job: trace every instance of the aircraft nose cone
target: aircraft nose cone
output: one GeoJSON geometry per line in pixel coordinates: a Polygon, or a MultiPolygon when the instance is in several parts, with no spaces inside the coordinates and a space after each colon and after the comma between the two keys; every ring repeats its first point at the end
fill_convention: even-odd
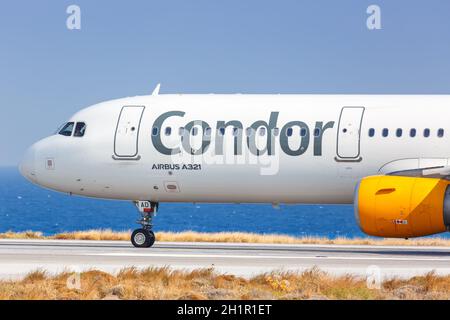
{"type": "Polygon", "coordinates": [[[35,159],[36,154],[34,146],[27,150],[24,157],[21,162],[19,166],[19,170],[22,176],[31,181],[36,182],[35,159]]]}

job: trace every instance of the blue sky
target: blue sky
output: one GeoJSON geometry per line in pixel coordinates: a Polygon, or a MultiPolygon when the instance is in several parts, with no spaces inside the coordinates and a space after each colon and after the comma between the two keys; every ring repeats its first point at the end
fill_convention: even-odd
{"type": "Polygon", "coordinates": [[[55,1],[2,1],[0,8],[0,115],[2,122],[0,129],[0,165],[16,165],[28,145],[54,131],[56,127],[79,109],[101,101],[119,97],[150,93],[158,82],[162,83],[162,93],[386,93],[450,93],[450,0],[414,1],[346,0],[274,1],[252,0],[106,1],[55,1]],[[81,9],[81,30],[67,30],[66,25],[66,7],[76,3],[81,9]],[[366,28],[367,7],[372,4],[380,5],[382,29],[370,31],[366,28]]]}

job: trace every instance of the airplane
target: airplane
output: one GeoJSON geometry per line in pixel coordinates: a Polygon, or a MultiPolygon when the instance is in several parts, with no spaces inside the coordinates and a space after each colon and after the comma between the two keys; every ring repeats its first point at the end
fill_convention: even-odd
{"type": "Polygon", "coordinates": [[[364,233],[372,236],[402,238],[418,237],[450,231],[450,125],[446,118],[450,105],[450,95],[369,95],[223,94],[159,94],[159,84],[152,94],[113,100],[93,105],[76,113],[54,134],[36,143],[28,149],[19,167],[21,174],[35,184],[64,193],[88,197],[132,201],[140,211],[140,228],[133,231],[130,242],[136,247],[145,248],[154,245],[153,218],[161,202],[226,203],[315,204],[353,204],[356,222],[364,233]]]}

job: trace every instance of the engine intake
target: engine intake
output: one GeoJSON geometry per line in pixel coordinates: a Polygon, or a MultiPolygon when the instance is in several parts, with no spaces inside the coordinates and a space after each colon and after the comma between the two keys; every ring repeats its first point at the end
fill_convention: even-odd
{"type": "Polygon", "coordinates": [[[450,182],[442,179],[394,176],[372,176],[361,179],[355,190],[354,205],[356,219],[362,231],[368,235],[384,237],[405,238],[425,236],[444,232],[450,229],[450,182]]]}

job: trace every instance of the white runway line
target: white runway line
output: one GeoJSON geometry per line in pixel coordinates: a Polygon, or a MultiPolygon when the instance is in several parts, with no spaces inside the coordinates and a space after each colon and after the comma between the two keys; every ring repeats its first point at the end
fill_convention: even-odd
{"type": "MultiPolygon", "coordinates": [[[[176,247],[181,249],[194,247],[199,249],[202,247],[208,248],[215,247],[222,249],[236,248],[243,249],[259,249],[264,250],[269,249],[273,250],[282,249],[349,249],[354,250],[358,249],[373,250],[389,250],[412,251],[421,251],[425,252],[430,251],[444,251],[450,253],[450,247],[436,246],[416,246],[370,245],[348,245],[326,244],[282,244],[260,243],[235,243],[213,242],[156,242],[154,246],[150,249],[142,249],[145,250],[150,250],[176,247]]],[[[34,245],[32,244],[47,246],[66,246],[95,247],[95,246],[108,248],[114,246],[125,248],[133,249],[132,245],[127,241],[97,240],[44,240],[32,239],[28,240],[20,239],[0,239],[0,249],[2,245],[34,245]]]]}
{"type": "Polygon", "coordinates": [[[449,261],[450,263],[450,258],[417,258],[407,257],[403,258],[397,257],[359,257],[337,256],[299,256],[257,255],[253,256],[247,255],[230,255],[190,254],[171,254],[149,253],[94,253],[85,255],[90,256],[99,256],[122,257],[163,257],[186,258],[219,258],[242,259],[307,259],[314,260],[318,259],[339,260],[374,260],[397,261],[449,261]]]}

